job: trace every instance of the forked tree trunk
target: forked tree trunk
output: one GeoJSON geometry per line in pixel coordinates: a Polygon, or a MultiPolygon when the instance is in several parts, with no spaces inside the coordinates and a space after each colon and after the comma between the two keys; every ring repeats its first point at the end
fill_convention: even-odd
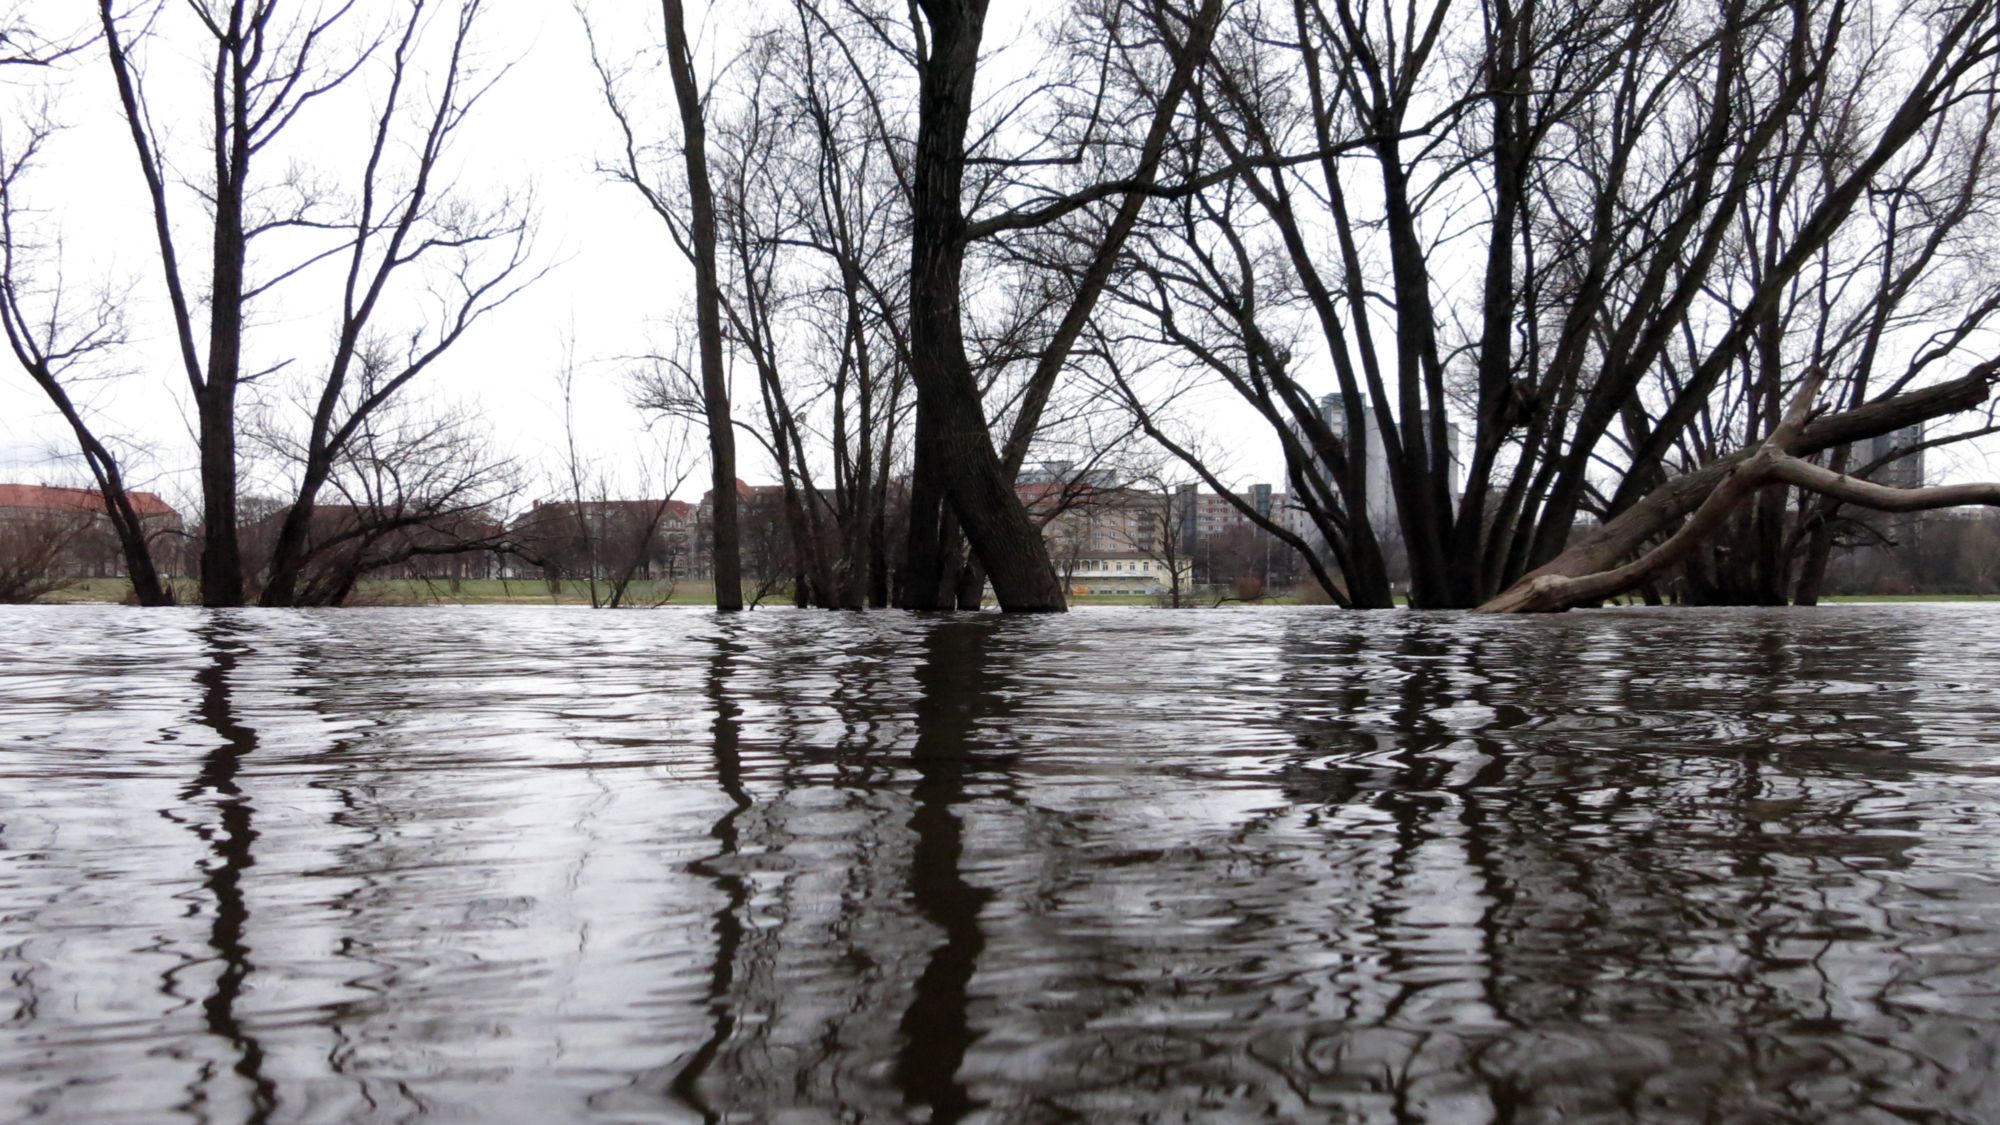
{"type": "Polygon", "coordinates": [[[920,71],[919,120],[912,197],[912,262],[910,280],[910,362],[918,399],[911,525],[906,552],[905,607],[943,608],[958,571],[958,553],[945,551],[941,509],[947,505],[989,574],[1002,609],[1013,612],[1062,612],[1067,606],[1041,537],[1016,494],[993,447],[981,396],[967,357],[959,316],[966,229],[961,197],[965,141],[987,0],[918,0],[929,24],[929,51],[920,71]]]}

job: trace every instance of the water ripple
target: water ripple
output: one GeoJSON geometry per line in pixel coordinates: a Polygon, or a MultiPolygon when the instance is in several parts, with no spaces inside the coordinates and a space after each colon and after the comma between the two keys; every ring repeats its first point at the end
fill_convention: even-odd
{"type": "Polygon", "coordinates": [[[1422,613],[1086,611],[1054,619],[501,608],[343,611],[0,610],[0,1099],[12,1118],[59,1120],[1238,1120],[2000,1119],[2000,613],[1982,606],[1896,606],[1784,611],[1609,611],[1516,622],[1422,613]]]}

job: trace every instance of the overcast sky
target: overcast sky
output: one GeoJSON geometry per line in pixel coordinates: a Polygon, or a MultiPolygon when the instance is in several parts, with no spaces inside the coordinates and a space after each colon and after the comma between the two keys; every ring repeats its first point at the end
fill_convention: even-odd
{"type": "MultiPolygon", "coordinates": [[[[513,62],[458,148],[461,181],[476,198],[531,184],[539,203],[538,261],[551,267],[547,277],[483,323],[426,380],[431,394],[480,407],[499,446],[534,464],[549,465],[563,440],[560,397],[553,377],[572,333],[580,366],[576,410],[586,447],[609,462],[643,459],[646,419],[627,405],[621,358],[668,346],[667,322],[689,301],[691,273],[635,192],[594,172],[599,157],[615,152],[615,138],[591,69],[578,16],[563,0],[494,0],[480,33],[482,66],[513,62]]],[[[34,221],[62,234],[66,281],[79,289],[101,282],[131,285],[132,346],[122,359],[128,374],[94,388],[90,396],[106,430],[144,441],[158,453],[134,478],[190,509],[194,488],[185,391],[163,306],[150,213],[103,55],[90,51],[65,70],[54,94],[54,116],[64,124],[27,193],[44,212],[34,221]]],[[[0,481],[75,478],[76,469],[49,458],[70,452],[69,439],[38,392],[9,360],[0,371],[0,481]]],[[[295,353],[303,366],[325,353],[324,301],[307,282],[262,306],[257,333],[269,354],[295,353]]],[[[1230,475],[1242,482],[1274,478],[1282,464],[1271,439],[1243,408],[1218,405],[1207,416],[1213,446],[1229,448],[1230,475]]],[[[148,78],[160,99],[184,98],[189,126],[178,132],[178,151],[198,155],[202,60],[182,37],[182,55],[153,51],[148,78]]],[[[299,159],[337,165],[366,129],[365,105],[329,105],[300,125],[299,159]]],[[[656,5],[598,2],[592,8],[608,53],[629,56],[654,42],[656,5]]],[[[1048,4],[997,0],[987,41],[999,49],[1032,50],[1030,23],[1048,4]]],[[[1953,479],[2000,476],[2000,458],[1990,449],[1935,466],[1953,479]]],[[[19,134],[10,115],[39,94],[41,74],[2,75],[12,137],[19,134]]],[[[717,22],[701,30],[706,43],[727,45],[751,5],[715,4],[717,22]]],[[[40,0],[28,10],[56,23],[89,11],[79,0],[40,0]]],[[[769,480],[771,472],[746,445],[742,476],[769,480]]],[[[699,495],[705,473],[696,471],[681,493],[699,495]]],[[[672,136],[673,123],[664,116],[650,123],[659,136],[672,136]]],[[[706,21],[708,4],[690,2],[690,18],[706,21]]],[[[1011,61],[1003,56],[988,75],[1003,73],[1011,61]]],[[[661,73],[660,107],[671,106],[661,73]]]]}
{"type": "MultiPolygon", "coordinates": [[[[541,210],[536,255],[554,268],[546,278],[480,325],[428,379],[437,394],[480,404],[501,446],[539,458],[560,441],[560,407],[550,375],[560,363],[563,336],[573,331],[580,360],[645,352],[661,317],[686,299],[688,272],[651,215],[631,193],[593,173],[594,160],[609,147],[607,121],[590,72],[577,16],[565,3],[514,0],[495,5],[482,30],[489,61],[517,61],[481,109],[459,151],[474,196],[532,184],[541,210]]],[[[160,302],[157,257],[142,183],[101,55],[94,54],[71,68],[56,99],[56,116],[68,127],[52,146],[30,192],[62,228],[70,283],[82,274],[134,281],[132,374],[96,392],[97,407],[116,428],[161,445],[169,467],[184,467],[190,457],[184,422],[184,385],[160,302]]],[[[11,364],[0,386],[0,476],[36,477],[51,446],[67,448],[43,399],[11,364]]],[[[594,447],[607,450],[635,440],[641,422],[627,406],[614,363],[592,363],[578,385],[579,415],[594,447]]],[[[312,317],[308,296],[295,290],[263,306],[261,335],[295,342],[302,360],[325,351],[323,326],[312,317]]],[[[351,142],[359,123],[326,112],[310,123],[328,146],[351,142]]],[[[192,74],[199,61],[154,56],[153,77],[164,87],[169,63],[192,74]]],[[[191,484],[161,481],[170,494],[191,484]]]]}
{"type": "MultiPolygon", "coordinates": [[[[562,0],[495,0],[481,26],[482,65],[513,67],[484,104],[458,148],[462,181],[476,198],[531,184],[541,213],[536,253],[549,275],[477,327],[424,381],[433,394],[480,407],[499,446],[538,464],[552,462],[563,442],[561,398],[554,379],[571,335],[579,367],[575,413],[586,448],[605,460],[643,459],[649,420],[628,406],[623,358],[668,347],[674,335],[667,326],[691,298],[691,271],[636,193],[595,172],[599,158],[616,156],[618,139],[603,102],[576,11],[562,0]]],[[[103,281],[130,285],[133,344],[124,358],[128,374],[93,388],[90,398],[104,428],[157,448],[156,464],[136,475],[177,503],[190,507],[195,488],[187,397],[164,305],[149,207],[103,55],[95,50],[65,68],[54,97],[55,118],[63,124],[26,193],[44,212],[36,222],[60,225],[66,281],[75,288],[103,281]]],[[[46,401],[9,359],[0,375],[0,480],[41,480],[77,475],[70,439],[46,401]]],[[[269,351],[295,352],[302,365],[325,353],[326,329],[311,282],[291,287],[259,306],[257,334],[269,351]]],[[[196,41],[183,35],[180,56],[154,49],[147,81],[156,99],[182,98],[189,125],[178,131],[178,152],[199,156],[201,57],[185,53],[196,41]]],[[[630,57],[657,41],[657,6],[596,1],[591,15],[608,54],[630,57]]],[[[330,165],[328,154],[350,150],[367,124],[366,105],[327,106],[307,121],[313,148],[301,157],[330,165]]],[[[705,43],[727,47],[751,6],[694,2],[688,8],[705,43]]],[[[1000,1],[990,26],[989,42],[1003,46],[1026,38],[1026,22],[1048,6],[1000,1]]],[[[5,95],[14,111],[39,94],[41,73],[10,79],[5,95]]],[[[56,27],[84,7],[73,0],[45,0],[29,8],[56,27]]],[[[746,444],[741,475],[770,480],[774,471],[746,444]]],[[[674,136],[676,124],[664,116],[649,123],[659,136],[674,136]]],[[[681,492],[699,495],[706,472],[695,471],[681,492]]],[[[1274,452],[1247,472],[1272,471],[1279,461],[1274,452]]],[[[672,107],[663,70],[657,97],[672,107]]],[[[276,159],[258,166],[276,175],[276,159]]]]}

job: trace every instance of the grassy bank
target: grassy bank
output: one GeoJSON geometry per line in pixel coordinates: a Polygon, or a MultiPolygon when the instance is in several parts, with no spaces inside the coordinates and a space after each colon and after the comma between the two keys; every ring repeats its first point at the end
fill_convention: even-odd
{"type": "Polygon", "coordinates": [[[1878,603],[1927,602],[1947,603],[1970,602],[2000,602],[2000,595],[1958,594],[1917,594],[1913,595],[1843,595],[1831,596],[1822,600],[1841,603],[1878,603]]]}
{"type": "MultiPolygon", "coordinates": [[[[353,605],[421,605],[444,604],[488,605],[592,605],[590,584],[580,581],[566,581],[554,590],[541,579],[484,579],[462,581],[455,590],[449,581],[395,580],[364,582],[358,587],[353,605]]],[[[635,607],[666,605],[713,605],[714,591],[712,582],[687,580],[676,582],[635,580],[626,589],[622,604],[635,607]]],[[[598,599],[608,599],[610,592],[606,583],[597,584],[598,599]]]]}

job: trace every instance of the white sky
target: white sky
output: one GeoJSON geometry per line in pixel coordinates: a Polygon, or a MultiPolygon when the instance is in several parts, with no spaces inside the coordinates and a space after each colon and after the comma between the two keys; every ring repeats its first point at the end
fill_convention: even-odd
{"type": "MultiPolygon", "coordinates": [[[[589,69],[578,18],[566,3],[498,5],[481,28],[486,54],[492,60],[516,59],[514,68],[477,112],[459,149],[474,196],[531,184],[538,199],[537,259],[553,272],[480,325],[424,380],[432,393],[480,405],[499,445],[530,459],[543,459],[562,441],[560,399],[552,379],[570,333],[585,371],[577,386],[579,425],[592,449],[606,455],[636,441],[641,420],[627,407],[615,364],[591,360],[648,351],[657,322],[687,296],[689,272],[652,216],[632,193],[594,174],[593,163],[611,144],[609,124],[589,69]]],[[[31,193],[62,225],[72,281],[81,273],[134,281],[132,373],[93,396],[110,429],[160,444],[167,465],[183,468],[190,459],[184,417],[184,386],[162,304],[149,212],[104,61],[94,54],[71,69],[57,102],[57,117],[69,127],[51,148],[31,193]]],[[[0,386],[0,475],[18,479],[46,473],[49,449],[66,449],[65,434],[35,389],[11,366],[0,386]]],[[[326,349],[309,285],[294,285],[262,306],[265,353],[294,346],[303,364],[326,349]]],[[[360,121],[330,109],[302,122],[317,143],[333,145],[350,139],[360,121]]],[[[155,85],[165,91],[168,59],[154,56],[155,85]]],[[[170,498],[186,489],[186,481],[159,481],[170,498]]]]}
{"type": "MultiPolygon", "coordinates": [[[[479,108],[457,148],[474,199],[531,184],[539,202],[538,261],[552,266],[550,274],[483,322],[422,379],[429,394],[479,406],[496,443],[533,466],[553,471],[564,443],[561,397],[554,378],[572,336],[579,372],[574,394],[577,428],[587,456],[622,476],[621,465],[640,465],[656,442],[645,430],[650,421],[629,406],[621,358],[668,348],[669,323],[691,301],[692,273],[656,218],[631,188],[610,181],[594,170],[600,159],[616,159],[619,141],[590,64],[581,20],[562,0],[496,0],[483,19],[479,38],[489,66],[513,60],[512,69],[479,108]]],[[[66,282],[84,289],[105,282],[129,286],[132,343],[120,360],[125,375],[92,387],[86,395],[102,432],[144,443],[152,454],[133,463],[133,481],[185,508],[196,508],[192,417],[168,317],[150,211],[107,64],[95,49],[67,66],[57,82],[52,107],[64,131],[50,145],[26,193],[63,240],[66,282]]],[[[67,428],[10,358],[0,366],[0,481],[72,480],[81,478],[67,428]]],[[[319,314],[332,273],[289,285],[255,307],[264,357],[295,355],[304,368],[319,364],[329,331],[319,314]]],[[[182,50],[176,55],[155,48],[149,57],[148,94],[158,103],[178,97],[188,124],[168,146],[190,158],[199,156],[203,59],[186,53],[195,38],[164,39],[182,50]]],[[[324,167],[366,127],[368,107],[356,102],[325,106],[295,126],[299,138],[311,142],[293,155],[324,167]]],[[[630,56],[657,42],[657,5],[592,4],[601,44],[613,56],[630,56]]],[[[689,4],[705,45],[726,44],[750,4],[689,4]]],[[[990,43],[1005,45],[1025,37],[1025,22],[1047,4],[1000,2],[989,26],[990,43]]],[[[17,108],[38,96],[46,74],[1,75],[0,98],[17,108]]],[[[60,27],[86,9],[73,0],[41,0],[27,9],[60,27]]],[[[752,443],[739,442],[740,476],[770,481],[776,474],[752,443]]],[[[670,138],[678,131],[666,114],[642,125],[670,138]]],[[[698,467],[679,491],[699,496],[707,473],[698,467]]],[[[206,245],[182,234],[181,256],[201,258],[206,245]]],[[[658,72],[660,109],[672,109],[664,70],[658,72]]],[[[277,155],[258,167],[273,177],[283,168],[277,155]]],[[[1276,472],[1282,463],[1273,448],[1263,472],[1276,472]]],[[[739,402],[754,407],[751,388],[739,386],[739,402]]],[[[182,214],[193,215],[192,198],[176,200],[182,214]]]]}
{"type": "MultiPolygon", "coordinates": [[[[515,3],[497,5],[482,29],[488,57],[519,61],[476,114],[460,149],[473,194],[532,184],[539,201],[538,259],[555,266],[547,277],[477,327],[425,381],[445,398],[478,402],[501,446],[532,459],[541,459],[560,442],[560,401],[551,377],[561,361],[563,335],[574,332],[579,360],[645,352],[658,319],[686,298],[689,272],[638,197],[592,172],[596,154],[610,149],[608,122],[589,70],[578,19],[566,3],[515,3]]],[[[93,397],[109,428],[162,446],[162,461],[179,469],[192,459],[184,422],[185,387],[164,311],[153,235],[142,183],[102,56],[93,54],[71,69],[56,102],[56,115],[68,128],[51,147],[30,192],[62,227],[72,284],[83,274],[134,281],[132,373],[93,397]]],[[[9,362],[0,382],[0,474],[17,480],[45,473],[49,448],[67,449],[64,431],[37,391],[9,362]]],[[[576,388],[581,426],[593,448],[608,452],[635,440],[640,420],[624,403],[623,385],[608,364],[591,364],[576,388]]],[[[302,285],[263,304],[265,351],[295,345],[302,364],[325,352],[325,332],[302,285]]],[[[354,116],[325,112],[310,121],[315,142],[337,143],[360,127],[354,116]]],[[[152,70],[163,89],[169,60],[156,55],[152,70]]],[[[188,485],[170,478],[159,483],[170,498],[188,485]]]]}
{"type": "MultiPolygon", "coordinates": [[[[597,159],[616,151],[613,130],[591,71],[578,17],[563,0],[495,0],[482,28],[483,53],[489,64],[514,59],[515,67],[480,109],[460,146],[464,182],[476,197],[532,183],[539,201],[538,259],[554,267],[545,279],[480,325],[424,381],[431,394],[479,406],[498,446],[537,466],[552,466],[563,437],[555,377],[569,333],[583,370],[576,389],[579,426],[587,450],[607,464],[643,459],[645,419],[629,407],[617,358],[668,346],[665,322],[690,299],[691,273],[636,193],[593,172],[597,159]]],[[[67,282],[82,289],[104,280],[131,285],[133,345],[121,359],[127,375],[96,387],[88,396],[104,431],[142,441],[157,453],[134,467],[134,481],[191,510],[194,491],[185,388],[164,310],[150,215],[105,61],[93,50],[68,68],[54,99],[55,117],[67,127],[51,146],[27,193],[62,232],[67,282]]],[[[75,478],[74,468],[50,459],[70,453],[69,437],[37,391],[10,361],[0,365],[0,481],[75,478]]],[[[262,354],[294,354],[308,368],[325,352],[326,331],[312,285],[295,285],[263,307],[262,354]]],[[[1217,406],[1209,415],[1212,445],[1234,449],[1226,474],[1244,481],[1277,479],[1281,463],[1272,439],[1241,405],[1217,406]]],[[[329,166],[365,125],[355,106],[328,105],[299,124],[297,157],[329,166]]],[[[654,33],[643,23],[615,24],[658,7],[599,1],[593,7],[610,54],[645,49],[654,33]]],[[[154,51],[151,76],[156,98],[199,97],[203,58],[154,51]]],[[[997,0],[987,39],[996,46],[1033,41],[1026,24],[1048,4],[997,0]]],[[[0,74],[0,100],[19,107],[43,75],[0,74]]],[[[40,0],[27,10],[46,19],[91,18],[77,0],[40,0]]],[[[1947,472],[1954,478],[2000,475],[2000,459],[1986,454],[1947,472]]],[[[712,7],[718,20],[740,18],[752,8],[742,1],[706,4],[690,3],[691,19],[712,7]]],[[[750,443],[740,443],[747,479],[771,479],[750,443]]],[[[184,153],[200,142],[198,99],[179,147],[184,153]]],[[[697,470],[680,491],[698,496],[706,474],[697,470]]],[[[728,37],[726,26],[704,31],[710,42],[728,37]]],[[[675,126],[663,118],[651,124],[665,137],[675,126]]],[[[206,247],[183,242],[183,254],[200,254],[206,247]]],[[[671,104],[661,72],[660,105],[671,104]]]]}

